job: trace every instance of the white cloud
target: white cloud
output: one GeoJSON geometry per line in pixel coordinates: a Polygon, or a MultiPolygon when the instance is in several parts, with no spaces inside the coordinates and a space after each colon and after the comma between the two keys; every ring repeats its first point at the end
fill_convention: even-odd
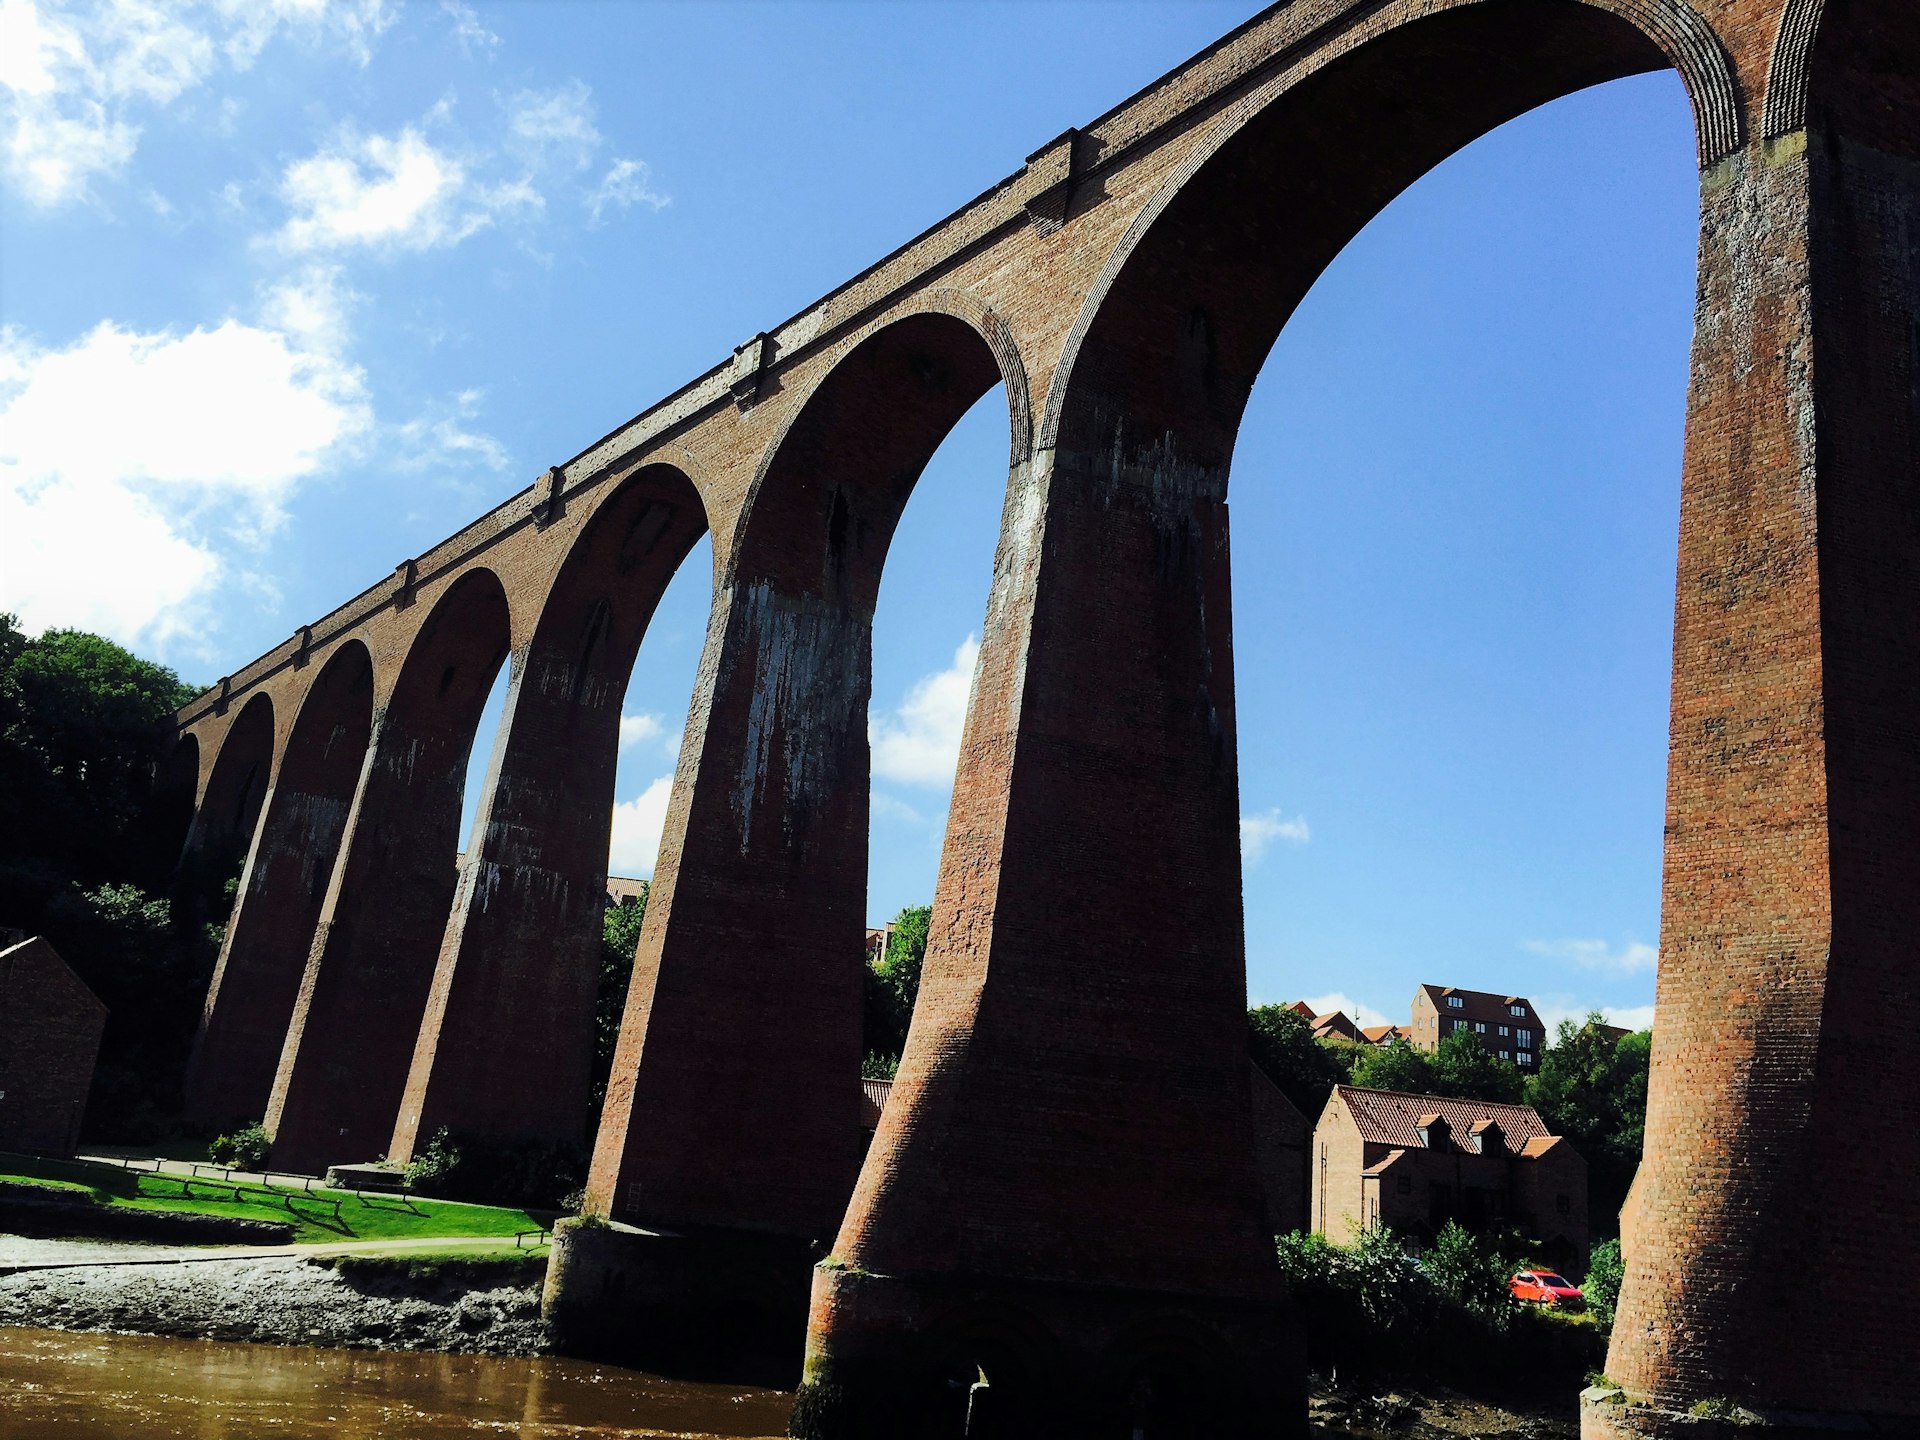
{"type": "Polygon", "coordinates": [[[651,879],[659,849],[673,780],[669,774],[654,779],[641,794],[631,800],[618,803],[613,807],[608,874],[651,879]]]}
{"type": "Polygon", "coordinates": [[[417,130],[408,126],[395,136],[344,136],[335,146],[288,166],[279,191],[291,214],[276,240],[283,248],[297,252],[382,244],[415,251],[456,242],[487,222],[484,216],[456,218],[453,205],[465,183],[465,170],[457,160],[436,150],[417,130]]]}
{"type": "Polygon", "coordinates": [[[666,728],[660,716],[652,714],[623,715],[619,725],[619,748],[624,751],[632,746],[661,738],[666,734],[666,728]]]}
{"type": "Polygon", "coordinates": [[[870,815],[872,819],[889,821],[910,826],[920,826],[926,824],[926,818],[912,807],[883,791],[874,790],[870,796],[870,815]]]}
{"type": "Polygon", "coordinates": [[[384,460],[393,470],[404,473],[447,471],[463,474],[477,468],[496,473],[507,470],[512,458],[504,445],[492,436],[467,426],[479,412],[483,392],[470,388],[431,406],[410,420],[387,427],[381,438],[384,460]]]}
{"type": "Polygon", "coordinates": [[[524,151],[539,159],[552,155],[583,169],[602,139],[594,121],[590,87],[576,78],[551,91],[520,91],[507,101],[508,127],[511,135],[524,151]]]}
{"type": "Polygon", "coordinates": [[[27,630],[70,625],[99,630],[127,643],[168,643],[211,622],[203,603],[228,566],[222,554],[257,544],[278,525],[292,490],[365,431],[371,422],[361,371],[293,329],[228,319],[214,328],[139,333],[105,321],[64,350],[41,350],[11,331],[0,339],[0,607],[18,611],[27,630]]]}
{"type": "Polygon", "coordinates": [[[978,638],[970,634],[957,648],[950,666],[916,682],[893,714],[869,721],[873,776],[897,782],[946,787],[952,784],[960,749],[973,672],[979,652],[978,638]]]}
{"type": "Polygon", "coordinates": [[[486,28],[470,5],[458,0],[441,0],[441,9],[453,21],[455,38],[465,55],[470,56],[484,52],[490,53],[501,43],[498,35],[486,28]]]}
{"type": "Polygon", "coordinates": [[[1241,816],[1240,825],[1243,858],[1248,864],[1258,863],[1276,840],[1298,845],[1309,842],[1310,832],[1306,819],[1300,816],[1286,818],[1277,807],[1260,814],[1241,816]]]}
{"type": "Polygon", "coordinates": [[[1324,1015],[1337,1010],[1343,1012],[1361,1028],[1366,1028],[1393,1023],[1405,1023],[1404,1018],[1397,1022],[1385,1013],[1356,1000],[1344,992],[1337,991],[1310,997],[1303,997],[1306,1004],[1318,1015],[1324,1015]]]}
{"type": "Polygon", "coordinates": [[[1620,974],[1650,973],[1656,970],[1658,962],[1657,947],[1638,941],[1628,941],[1616,947],[1603,940],[1571,938],[1551,940],[1529,940],[1521,947],[1536,956],[1574,963],[1584,968],[1620,974]]]}
{"type": "Polygon", "coordinates": [[[118,175],[137,151],[144,114],[159,111],[209,79],[224,60],[235,70],[247,70],[267,42],[284,27],[343,41],[363,65],[370,56],[374,40],[393,20],[383,0],[109,0],[74,6],[53,6],[37,0],[0,0],[0,89],[4,92],[5,169],[17,188],[35,205],[55,207],[87,197],[95,179],[118,175]]]}
{"type": "Polygon", "coordinates": [[[645,204],[656,212],[671,203],[670,197],[650,188],[651,172],[646,162],[629,159],[617,159],[596,188],[587,195],[585,203],[595,224],[601,223],[605,210],[612,206],[624,212],[637,204],[645,204]]]}
{"type": "Polygon", "coordinates": [[[327,38],[341,43],[356,62],[364,67],[371,59],[376,40],[396,21],[396,8],[387,0],[213,0],[213,7],[226,31],[222,46],[236,69],[247,70],[268,42],[283,28],[303,30],[309,39],[327,38]]]}
{"type": "MultiPolygon", "coordinates": [[[[315,153],[286,167],[278,190],[289,216],[271,242],[291,254],[360,250],[416,252],[450,247],[499,222],[544,209],[545,200],[530,176],[487,182],[474,178],[469,161],[430,140],[419,125],[410,125],[391,135],[365,135],[348,128],[315,153]]],[[[444,104],[425,117],[428,123],[445,119],[444,104]]]]}

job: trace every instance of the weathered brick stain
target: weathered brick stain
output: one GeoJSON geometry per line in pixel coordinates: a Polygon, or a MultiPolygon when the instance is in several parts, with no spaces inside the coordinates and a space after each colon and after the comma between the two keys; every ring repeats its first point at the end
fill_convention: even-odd
{"type": "MultiPolygon", "coordinates": [[[[365,646],[375,719],[295,995],[273,1105],[310,1082],[314,1136],[351,1111],[370,1154],[384,1125],[404,1153],[428,1109],[506,1134],[562,1125],[569,1107],[510,1104],[508,1089],[569,1095],[581,1040],[577,989],[546,982],[587,962],[612,771],[562,756],[604,745],[651,602],[609,621],[629,574],[653,597],[705,526],[713,532],[715,599],[589,1187],[589,1206],[617,1218],[831,1240],[844,1266],[817,1281],[807,1374],[859,1390],[914,1371],[951,1314],[992,1314],[1060,1363],[1062,1402],[1084,1418],[1106,1401],[1074,1388],[1156,1325],[1196,1326],[1245,1365],[1282,1355],[1269,1391],[1289,1394],[1286,1325],[1268,1280],[1245,1078],[1226,478],[1242,409],[1273,338],[1327,261],[1407,183],[1496,124],[1584,85],[1671,65],[1693,98],[1702,180],[1700,267],[1682,486],[1657,1042],[1628,1276],[1607,1373],[1655,1406],[1587,1426],[1664,1434],[1667,1411],[1719,1394],[1768,1410],[1914,1417],[1920,1333],[1898,1306],[1860,1307],[1851,1277],[1920,1270],[1911,1177],[1920,1167],[1913,935],[1920,934],[1920,657],[1911,618],[1920,606],[1920,9],[1882,0],[1298,0],[1269,9],[834,292],[209,692],[178,717],[199,758],[196,853],[258,837],[230,952],[271,914],[298,931],[312,876],[277,860],[304,802],[259,801],[301,730],[327,656],[365,646]],[[926,457],[973,398],[1001,387],[1014,446],[937,892],[926,978],[898,1086],[856,1183],[858,969],[864,902],[870,617],[891,528],[926,457]],[[422,789],[457,794],[460,747],[420,699],[396,716],[405,674],[485,633],[518,682],[469,871],[455,887],[446,823],[422,817],[422,789]],[[301,1066],[321,1021],[336,1043],[412,1056],[372,1089],[341,1064],[301,1066]],[[585,542],[596,516],[619,513],[618,533],[650,537],[616,563],[585,542]],[[488,615],[442,601],[483,570],[502,598],[488,615]],[[428,847],[438,879],[381,871],[396,843],[428,847]],[[514,1064],[487,1068],[460,1057],[519,1037],[514,1064]],[[1088,1285],[1129,1299],[1098,1315],[1082,1301],[1088,1285]]],[[[866,1434],[856,1405],[813,1433],[866,1434]]],[[[229,960],[209,1004],[208,1048],[227,1000],[229,960]]]]}

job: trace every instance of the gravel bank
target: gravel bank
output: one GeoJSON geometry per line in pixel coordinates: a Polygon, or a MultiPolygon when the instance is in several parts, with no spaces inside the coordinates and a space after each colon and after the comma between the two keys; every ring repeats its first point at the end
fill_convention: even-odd
{"type": "MultiPolygon", "coordinates": [[[[259,1258],[185,1263],[77,1266],[73,1268],[24,1271],[0,1278],[0,1325],[339,1347],[524,1355],[543,1353],[547,1345],[536,1284],[510,1284],[474,1289],[455,1278],[411,1278],[395,1273],[350,1275],[299,1258],[259,1258]]],[[[98,1258],[102,1245],[75,1246],[73,1259],[98,1258]]]]}

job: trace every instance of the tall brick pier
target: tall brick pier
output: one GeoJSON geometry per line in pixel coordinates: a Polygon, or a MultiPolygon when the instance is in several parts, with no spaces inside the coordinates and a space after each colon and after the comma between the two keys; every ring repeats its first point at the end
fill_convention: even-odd
{"type": "Polygon", "coordinates": [[[1900,1305],[1861,1304],[1862,1276],[1920,1273],[1920,981],[1920,8],[1905,0],[1297,0],[1273,7],[1108,113],[1042,147],[1001,184],[293,637],[181,711],[182,767],[199,767],[189,877],[248,860],[191,1075],[199,1114],[268,1117],[278,1163],[309,1166],[408,1152],[438,1125],[485,1140],[583,1139],[592,975],[620,696],[658,595],[703,532],[713,535],[712,613],[587,1196],[611,1227],[574,1232],[549,1277],[550,1312],[582,1343],[647,1329],[648,1314],[753,1320],[804,1383],[794,1433],[822,1440],[973,1434],[1278,1436],[1303,1425],[1301,1336],[1261,1230],[1246,1091],[1228,497],[1240,415],[1269,347],[1321,270],[1381,208],[1432,166],[1515,115],[1586,86],[1663,67],[1679,72],[1695,116],[1703,214],[1680,526],[1659,1014],[1643,1164],[1608,1375],[1583,1412],[1587,1436],[1709,1434],[1689,1410],[1724,1398],[1781,1434],[1920,1429],[1920,1331],[1900,1305]],[[1004,396],[1012,438],[1005,507],[918,1006],[893,1100],[862,1166],[856,1132],[872,614],[890,537],[921,469],[958,417],[990,390],[1004,396]],[[469,764],[489,765],[483,816],[456,871],[458,795],[469,764]],[[504,664],[510,689],[501,735],[473,737],[481,697],[504,664]]]}

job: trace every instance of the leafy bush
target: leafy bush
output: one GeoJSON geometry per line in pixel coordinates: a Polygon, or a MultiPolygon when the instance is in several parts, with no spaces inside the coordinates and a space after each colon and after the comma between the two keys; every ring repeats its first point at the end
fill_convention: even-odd
{"type": "Polygon", "coordinates": [[[1509,1285],[1516,1264],[1503,1245],[1493,1238],[1473,1235],[1454,1221],[1449,1221],[1422,1257],[1421,1267],[1445,1296],[1457,1305],[1485,1316],[1500,1329],[1509,1323],[1517,1307],[1509,1285]]]}
{"type": "Polygon", "coordinates": [[[209,1142],[208,1153],[214,1163],[242,1170],[257,1172],[263,1171],[268,1161],[271,1143],[261,1123],[254,1122],[226,1134],[221,1134],[209,1142]]]}
{"type": "Polygon", "coordinates": [[[416,1154],[405,1170],[407,1185],[423,1195],[480,1204],[562,1211],[583,1185],[588,1155],[583,1145],[549,1141],[498,1142],[459,1136],[444,1126],[429,1137],[427,1145],[416,1154]]]}
{"type": "Polygon", "coordinates": [[[897,1078],[900,1058],[896,1055],[888,1055],[870,1052],[863,1058],[860,1076],[864,1079],[878,1079],[891,1080],[897,1078]]]}
{"type": "Polygon", "coordinates": [[[610,1075],[625,1007],[638,940],[650,894],[650,883],[643,882],[638,894],[623,898],[620,904],[606,908],[603,918],[601,966],[596,989],[594,1052],[591,1072],[588,1134],[596,1129],[610,1075]]]}
{"type": "Polygon", "coordinates": [[[429,1138],[428,1144],[417,1152],[405,1168],[404,1175],[407,1186],[429,1196],[446,1196],[446,1183],[458,1176],[462,1155],[448,1127],[440,1127],[429,1138]]]}
{"type": "Polygon", "coordinates": [[[1363,1047],[1326,1044],[1314,1040],[1310,1023],[1296,1011],[1277,1003],[1251,1008],[1248,1013],[1250,1059],[1311,1123],[1319,1115],[1334,1085],[1347,1082],[1363,1047]]]}
{"type": "Polygon", "coordinates": [[[1510,1301],[1507,1240],[1476,1236],[1450,1224],[1419,1262],[1404,1253],[1399,1239],[1383,1227],[1366,1232],[1351,1246],[1334,1246],[1321,1234],[1279,1236],[1276,1255],[1296,1314],[1303,1318],[1310,1362],[1320,1374],[1400,1376],[1437,1380],[1466,1391],[1567,1390],[1577,1389],[1582,1375],[1604,1361],[1604,1346],[1596,1327],[1568,1325],[1559,1317],[1536,1314],[1510,1301]]]}
{"type": "Polygon", "coordinates": [[[863,1027],[868,1055],[897,1063],[915,1005],[930,931],[931,906],[904,907],[895,917],[885,952],[867,964],[863,978],[863,1027]]]}
{"type": "Polygon", "coordinates": [[[1587,1306],[1601,1325],[1611,1327],[1614,1320],[1624,1273],[1619,1239],[1610,1239],[1594,1246],[1591,1251],[1586,1277],[1582,1286],[1587,1306]]]}

